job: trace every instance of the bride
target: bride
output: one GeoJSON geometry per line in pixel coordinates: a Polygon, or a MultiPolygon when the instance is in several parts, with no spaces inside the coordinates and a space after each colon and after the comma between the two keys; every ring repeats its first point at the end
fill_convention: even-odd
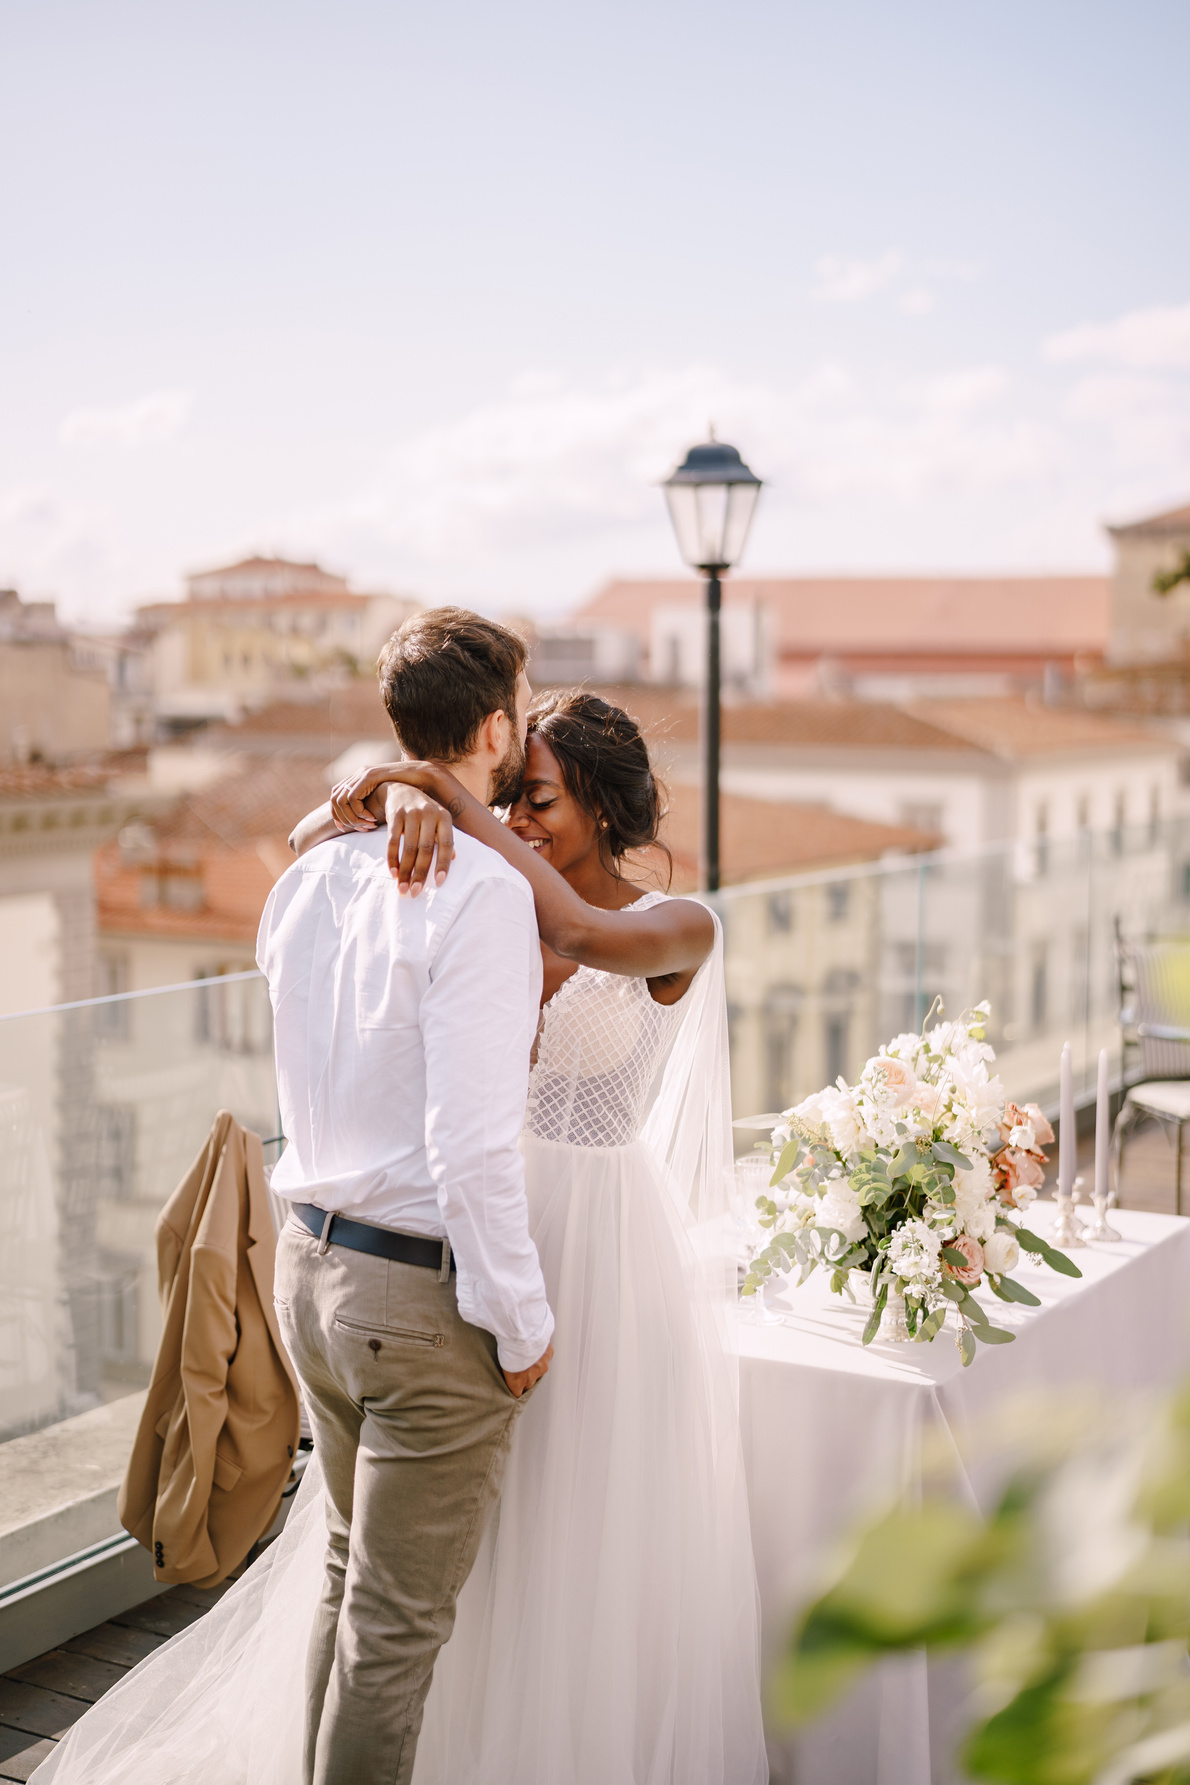
{"type": "MultiPolygon", "coordinates": [[[[458,1601],[455,1631],[437,1660],[417,1753],[413,1785],[762,1785],[768,1775],[760,1716],[758,1610],[727,1327],[735,1272],[725,1244],[730,1135],[721,926],[707,908],[646,889],[624,875],[625,856],[655,844],[661,807],[643,738],[628,714],[587,692],[541,698],[531,712],[524,783],[504,825],[442,769],[408,762],[373,771],[333,799],[339,829],[371,827],[380,789],[386,797],[393,871],[414,896],[430,870],[449,871],[452,822],[505,855],[531,881],[544,940],[544,1001],[522,1141],[531,1224],[556,1322],[551,1375],[521,1416],[498,1510],[458,1601]]],[[[93,1707],[33,1776],[39,1785],[298,1784],[305,1650],[320,1589],[325,1540],[316,1455],[282,1535],[204,1618],[155,1653],[93,1707]]],[[[295,836],[304,849],[331,833],[308,819],[295,836]]]]}

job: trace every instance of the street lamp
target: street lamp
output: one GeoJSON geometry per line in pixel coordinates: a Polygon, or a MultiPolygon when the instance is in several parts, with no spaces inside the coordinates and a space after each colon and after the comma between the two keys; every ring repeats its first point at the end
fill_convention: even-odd
{"type": "Polygon", "coordinates": [[[721,668],[720,645],[721,573],[731,568],[741,557],[762,483],[742,460],[737,448],[713,440],[689,450],[684,462],[663,485],[679,548],[686,563],[706,576],[707,608],[707,645],[703,703],[704,788],[703,869],[707,891],[720,890],[720,804],[721,668]]]}

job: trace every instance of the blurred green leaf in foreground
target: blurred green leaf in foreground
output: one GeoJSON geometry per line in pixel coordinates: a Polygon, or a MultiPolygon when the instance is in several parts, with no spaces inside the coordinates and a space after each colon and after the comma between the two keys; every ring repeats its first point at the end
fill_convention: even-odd
{"type": "Polygon", "coordinates": [[[969,1779],[1002,1785],[1190,1785],[1190,1389],[1137,1430],[1091,1430],[1017,1469],[988,1520],[953,1499],[941,1497],[889,1513],[860,1533],[835,1583],[807,1612],[771,1687],[776,1718],[797,1725],[819,1716],[880,1656],[920,1648],[969,1652],[977,1685],[961,1760],[969,1779]]]}

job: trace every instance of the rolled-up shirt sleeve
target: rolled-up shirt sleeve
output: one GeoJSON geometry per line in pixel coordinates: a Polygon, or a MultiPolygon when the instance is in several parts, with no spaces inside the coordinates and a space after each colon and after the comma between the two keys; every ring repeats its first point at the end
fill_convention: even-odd
{"type": "Polygon", "coordinates": [[[523,1163],[518,1144],[526,1102],[531,1047],[536,1025],[541,969],[540,948],[528,888],[493,877],[476,885],[450,924],[434,956],[420,1010],[426,1072],[426,1155],[456,1263],[458,1305],[463,1318],[495,1335],[501,1367],[510,1372],[526,1369],[546,1351],[554,1326],[535,1246],[529,1232],[523,1163]]]}

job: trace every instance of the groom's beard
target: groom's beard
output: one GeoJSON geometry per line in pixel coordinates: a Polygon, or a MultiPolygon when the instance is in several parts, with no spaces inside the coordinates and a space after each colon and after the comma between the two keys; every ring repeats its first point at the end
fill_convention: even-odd
{"type": "Polygon", "coordinates": [[[489,806],[508,807],[515,800],[524,777],[526,762],[526,751],[519,738],[514,735],[504,756],[493,773],[488,802],[489,806]]]}

